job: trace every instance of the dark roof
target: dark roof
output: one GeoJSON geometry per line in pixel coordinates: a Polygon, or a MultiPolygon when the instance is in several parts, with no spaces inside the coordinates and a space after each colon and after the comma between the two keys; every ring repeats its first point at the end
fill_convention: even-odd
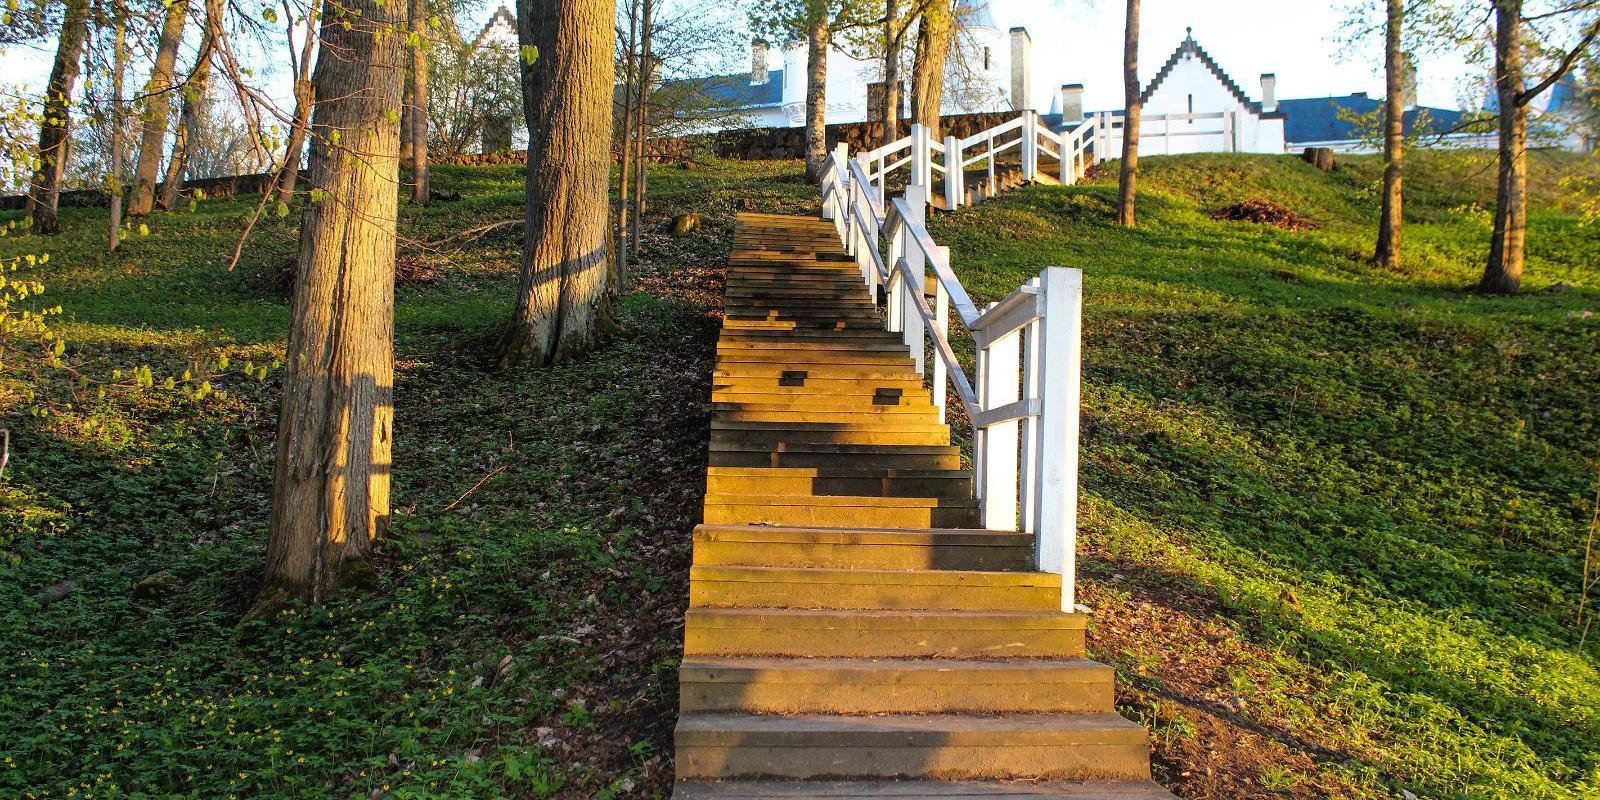
{"type": "MultiPolygon", "coordinates": [[[[1289,146],[1311,142],[1348,141],[1363,138],[1362,126],[1347,117],[1372,114],[1382,107],[1382,101],[1362,94],[1348,96],[1280,100],[1278,109],[1285,117],[1285,141],[1289,146]]],[[[1407,110],[1404,115],[1404,127],[1407,134],[1443,133],[1459,125],[1468,116],[1466,112],[1447,109],[1420,107],[1407,110]]]]}
{"type": "Polygon", "coordinates": [[[735,109],[742,108],[781,106],[782,100],[784,69],[769,70],[767,83],[753,86],[750,82],[750,72],[697,78],[683,78],[664,81],[663,86],[692,89],[703,95],[716,106],[735,109]]]}
{"type": "Polygon", "coordinates": [[[1191,32],[1185,38],[1141,94],[1141,102],[1147,102],[1153,93],[1168,76],[1186,54],[1193,54],[1224,86],[1239,102],[1254,113],[1265,118],[1275,118],[1275,113],[1263,113],[1261,104],[1252,100],[1215,60],[1193,37],[1191,32]]]}

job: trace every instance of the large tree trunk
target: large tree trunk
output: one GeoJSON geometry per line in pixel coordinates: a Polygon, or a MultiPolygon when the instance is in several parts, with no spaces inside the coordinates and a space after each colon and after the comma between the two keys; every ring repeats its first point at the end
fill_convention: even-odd
{"type": "Polygon", "coordinates": [[[71,98],[80,68],[87,31],[88,0],[67,0],[54,63],[48,84],[39,136],[38,164],[27,200],[28,213],[32,216],[32,232],[36,234],[55,233],[58,229],[57,208],[69,139],[71,98]]]}
{"type": "Polygon", "coordinates": [[[390,516],[393,350],[393,302],[399,141],[398,118],[404,62],[404,7],[378,0],[349,0],[322,22],[323,55],[314,72],[315,136],[309,166],[310,183],[328,196],[303,208],[299,256],[276,450],[273,504],[264,588],[255,613],[268,612],[290,598],[318,601],[364,573],[372,542],[386,532],[390,516]]]}
{"type": "Polygon", "coordinates": [[[1523,89],[1521,0],[1496,0],[1495,76],[1499,111],[1499,163],[1496,206],[1491,247],[1486,268],[1478,287],[1481,292],[1511,295],[1519,291],[1524,265],[1526,221],[1527,159],[1527,109],[1520,97],[1523,89]]]}
{"type": "Polygon", "coordinates": [[[826,94],[827,58],[831,42],[831,31],[829,21],[829,4],[824,0],[807,0],[808,26],[808,49],[806,102],[806,155],[808,179],[814,183],[820,182],[825,171],[828,157],[826,139],[826,94]]]}
{"type": "Polygon", "coordinates": [[[901,0],[886,0],[886,13],[883,33],[885,50],[884,55],[884,84],[882,118],[884,129],[880,147],[899,139],[899,131],[901,96],[900,90],[901,18],[901,0]]]}
{"type": "Polygon", "coordinates": [[[166,9],[150,79],[145,89],[142,136],[128,208],[129,216],[144,216],[153,211],[157,178],[166,149],[166,136],[172,113],[172,98],[174,93],[176,58],[186,21],[189,5],[187,0],[172,0],[166,9]]]}
{"type": "Polygon", "coordinates": [[[110,154],[108,172],[106,179],[109,202],[107,237],[108,251],[114,253],[120,248],[120,230],[123,219],[123,202],[124,188],[122,181],[124,78],[128,58],[126,40],[128,10],[121,0],[115,0],[112,4],[114,23],[112,69],[112,98],[109,120],[111,127],[109,139],[110,154]]]}
{"type": "Polygon", "coordinates": [[[927,127],[933,140],[939,141],[945,68],[956,24],[948,1],[944,0],[932,0],[922,14],[918,32],[912,79],[912,120],[927,127]]]}
{"type": "Polygon", "coordinates": [[[1142,103],[1137,58],[1139,35],[1140,0],[1128,0],[1125,34],[1123,71],[1125,94],[1125,114],[1122,134],[1123,144],[1120,168],[1117,213],[1117,220],[1120,225],[1131,227],[1136,226],[1136,188],[1142,103]]]}
{"type": "Polygon", "coordinates": [[[631,152],[635,119],[635,94],[637,90],[639,34],[639,0],[630,0],[628,38],[625,52],[625,75],[623,85],[623,98],[624,108],[619,161],[619,184],[617,210],[614,265],[611,280],[613,292],[621,293],[627,281],[629,248],[625,245],[629,240],[630,170],[632,163],[631,152]]]}
{"type": "Polygon", "coordinates": [[[538,60],[522,67],[525,118],[529,131],[522,272],[516,309],[501,344],[500,361],[503,367],[521,363],[549,364],[576,357],[593,345],[601,322],[607,270],[609,150],[595,143],[608,142],[612,129],[615,0],[517,0],[520,43],[538,48],[538,60]]]}
{"type": "Polygon", "coordinates": [[[411,31],[414,39],[411,49],[411,77],[413,97],[410,152],[413,176],[412,204],[423,205],[427,203],[429,195],[428,138],[429,133],[427,55],[425,50],[427,12],[424,0],[410,0],[411,31]]]}
{"type": "Polygon", "coordinates": [[[221,32],[221,18],[224,8],[224,0],[205,0],[205,30],[197,56],[197,60],[183,91],[183,101],[178,124],[175,130],[173,148],[158,201],[159,206],[168,210],[176,209],[191,152],[190,135],[197,131],[202,123],[199,116],[208,88],[213,52],[221,32]]]}
{"type": "Polygon", "coordinates": [[[1381,215],[1374,259],[1379,265],[1391,269],[1399,269],[1401,261],[1402,205],[1402,164],[1404,141],[1405,61],[1401,50],[1403,14],[1403,0],[1387,0],[1387,15],[1385,48],[1386,94],[1384,117],[1384,177],[1381,215]]]}
{"type": "Polygon", "coordinates": [[[642,15],[639,95],[635,136],[633,207],[632,214],[634,222],[630,243],[633,259],[638,260],[641,244],[640,231],[644,217],[648,182],[646,167],[647,144],[649,132],[649,102],[652,84],[656,78],[657,63],[653,60],[652,50],[654,27],[654,0],[642,0],[642,15]]]}

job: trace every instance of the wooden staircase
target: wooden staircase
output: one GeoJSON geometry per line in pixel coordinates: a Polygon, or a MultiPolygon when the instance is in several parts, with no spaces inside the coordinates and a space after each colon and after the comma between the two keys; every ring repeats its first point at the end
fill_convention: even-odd
{"type": "Polygon", "coordinates": [[[840,250],[832,225],[813,218],[744,214],[738,219],[713,391],[714,416],[704,522],[695,533],[676,743],[677,798],[938,797],[1171,798],[1151,781],[1147,732],[1114,713],[1112,669],[1084,658],[1084,618],[1059,612],[1061,577],[1035,571],[1032,535],[974,529],[979,519],[970,479],[901,338],[885,331],[853,262],[840,250]]]}

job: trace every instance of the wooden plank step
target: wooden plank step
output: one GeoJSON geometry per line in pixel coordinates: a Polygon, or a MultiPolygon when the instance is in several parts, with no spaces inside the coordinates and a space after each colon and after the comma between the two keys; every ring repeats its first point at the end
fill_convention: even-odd
{"type": "Polygon", "coordinates": [[[1037,714],[1000,717],[964,714],[859,716],[814,714],[794,715],[689,714],[681,717],[675,733],[677,775],[683,778],[772,777],[800,778],[841,777],[978,779],[985,778],[1093,779],[1149,780],[1149,738],[1143,728],[1114,714],[1037,714]]]}
{"type": "Polygon", "coordinates": [[[972,498],[938,498],[850,496],[736,495],[706,495],[702,522],[709,524],[736,524],[802,526],[838,526],[851,524],[910,528],[933,527],[950,528],[975,527],[978,523],[978,505],[972,498]]]}
{"type": "Polygon", "coordinates": [[[959,798],[963,800],[1021,800],[1053,798],[1059,800],[1176,800],[1175,796],[1152,781],[1037,782],[1033,781],[898,781],[886,780],[840,781],[726,780],[722,781],[679,781],[674,788],[673,800],[761,800],[799,798],[853,800],[884,798],[959,798]]]}
{"type": "Polygon", "coordinates": [[[1028,534],[970,529],[902,529],[820,528],[741,525],[702,525],[696,527],[693,535],[694,565],[807,567],[853,569],[1034,571],[1034,539],[1028,534]]]}
{"type": "Polygon", "coordinates": [[[710,655],[739,656],[796,656],[814,658],[1067,658],[1084,656],[1084,622],[1082,615],[1045,612],[751,609],[737,608],[691,608],[686,611],[685,657],[710,655]]]}
{"type": "Polygon", "coordinates": [[[1054,611],[1060,609],[1061,576],[1038,572],[942,570],[873,570],[785,567],[705,566],[691,567],[691,607],[735,607],[915,610],[924,609],[982,611],[1054,611]]]}
{"type": "Polygon", "coordinates": [[[1114,669],[1082,658],[1035,660],[735,658],[686,657],[680,666],[680,709],[681,713],[844,714],[880,714],[985,712],[994,713],[1111,713],[1114,709],[1114,669]]]}

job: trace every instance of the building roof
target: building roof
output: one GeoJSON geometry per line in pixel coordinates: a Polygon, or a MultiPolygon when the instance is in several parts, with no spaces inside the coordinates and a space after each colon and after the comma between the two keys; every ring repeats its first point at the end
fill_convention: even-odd
{"type": "MultiPolygon", "coordinates": [[[[1279,111],[1285,115],[1285,142],[1289,145],[1317,142],[1352,141],[1372,135],[1349,117],[1374,114],[1382,107],[1382,100],[1368,97],[1364,92],[1341,97],[1286,99],[1279,102],[1279,111]]],[[[1469,115],[1464,111],[1426,107],[1417,107],[1404,112],[1404,127],[1407,134],[1444,133],[1460,125],[1469,115]]]]}
{"type": "Polygon", "coordinates": [[[475,38],[471,46],[475,50],[485,45],[487,40],[496,29],[502,25],[508,27],[515,37],[517,29],[516,18],[507,6],[502,4],[491,16],[475,38]]]}
{"type": "Polygon", "coordinates": [[[1169,76],[1186,54],[1192,54],[1204,65],[1241,104],[1255,114],[1264,118],[1276,118],[1279,112],[1264,112],[1260,103],[1252,101],[1248,96],[1208,52],[1197,43],[1190,28],[1185,38],[1141,94],[1141,102],[1148,101],[1152,94],[1169,76]]]}
{"type": "Polygon", "coordinates": [[[663,82],[664,87],[680,87],[697,91],[718,107],[739,109],[750,108],[777,107],[782,104],[784,69],[773,69],[768,72],[768,82],[754,86],[750,82],[751,76],[750,72],[695,78],[670,79],[663,82]]]}

